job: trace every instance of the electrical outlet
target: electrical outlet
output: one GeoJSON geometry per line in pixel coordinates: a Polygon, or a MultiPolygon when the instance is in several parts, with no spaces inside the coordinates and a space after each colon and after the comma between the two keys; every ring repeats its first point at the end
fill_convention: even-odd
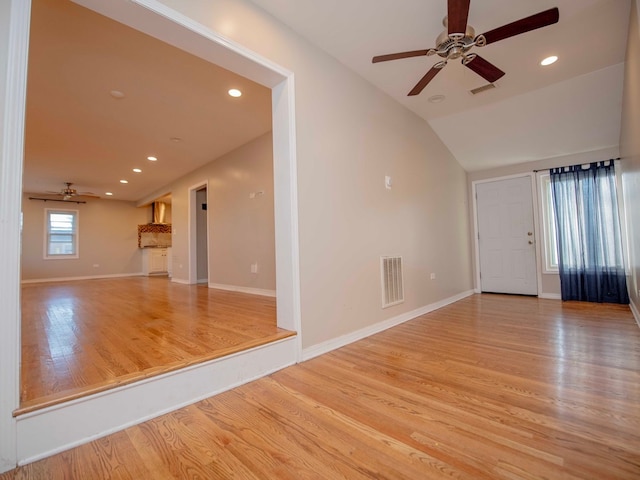
{"type": "Polygon", "coordinates": [[[98,268],[101,266],[98,264],[93,264],[93,268],[98,268]]]}
{"type": "Polygon", "coordinates": [[[430,275],[430,279],[433,280],[437,279],[436,278],[436,274],[435,273],[431,273],[430,275]]]}
{"type": "Polygon", "coordinates": [[[258,263],[256,262],[254,263],[252,263],[250,269],[251,273],[254,274],[258,273],[258,263]]]}

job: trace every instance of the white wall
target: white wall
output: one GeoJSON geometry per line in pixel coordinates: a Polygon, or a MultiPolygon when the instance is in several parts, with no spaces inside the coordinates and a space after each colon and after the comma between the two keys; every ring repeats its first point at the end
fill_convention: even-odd
{"type": "Polygon", "coordinates": [[[633,0],[628,37],[623,102],[621,141],[621,174],[626,215],[625,220],[629,241],[631,262],[629,274],[627,278],[630,301],[637,321],[640,326],[640,177],[640,31],[639,24],[640,14],[637,0],[633,0]]]}
{"type": "Polygon", "coordinates": [[[273,145],[270,132],[190,173],[162,189],[172,193],[173,239],[173,281],[189,283],[188,263],[189,227],[189,188],[207,182],[208,252],[208,282],[220,287],[274,291],[276,287],[275,268],[274,190],[273,171],[273,145]],[[258,273],[252,274],[249,267],[253,263],[258,263],[258,273]]]}
{"type": "Polygon", "coordinates": [[[137,208],[134,203],[115,200],[89,200],[84,204],[38,201],[29,199],[30,194],[24,194],[23,199],[23,221],[21,267],[23,281],[84,277],[94,277],[138,274],[142,272],[142,256],[137,244],[138,224],[148,223],[149,208],[137,208]],[[66,209],[78,211],[78,227],[79,257],[75,259],[44,259],[45,219],[45,209],[66,209]]]}
{"type": "Polygon", "coordinates": [[[298,176],[302,337],[304,349],[466,291],[472,288],[465,173],[425,121],[408,111],[358,76],[249,2],[242,0],[193,1],[163,0],[165,4],[294,72],[296,84],[296,116],[298,176]],[[385,310],[381,309],[379,256],[403,255],[405,264],[406,303],[385,310]],[[384,175],[393,176],[394,186],[391,191],[384,188],[384,175]],[[430,272],[436,273],[437,280],[429,280],[430,272]]]}
{"type": "Polygon", "coordinates": [[[270,133],[212,163],[216,174],[209,184],[210,220],[209,260],[210,284],[233,287],[238,286],[266,290],[275,292],[276,285],[275,268],[274,195],[272,144],[270,133]],[[257,273],[251,273],[251,264],[257,264],[257,273]]]}

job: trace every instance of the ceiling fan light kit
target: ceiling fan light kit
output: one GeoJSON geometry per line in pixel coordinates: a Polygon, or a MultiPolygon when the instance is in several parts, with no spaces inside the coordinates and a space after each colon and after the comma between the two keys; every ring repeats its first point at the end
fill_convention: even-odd
{"type": "Polygon", "coordinates": [[[72,183],[70,182],[65,182],[65,188],[64,188],[60,191],[59,195],[63,196],[63,200],[69,200],[74,197],[79,195],[76,189],[72,188],[71,187],[72,183]]]}
{"type": "Polygon", "coordinates": [[[444,59],[434,64],[431,68],[409,93],[408,96],[418,95],[428,84],[447,64],[449,60],[461,59],[462,64],[492,84],[505,75],[503,71],[476,53],[470,53],[471,49],[475,47],[481,48],[492,43],[556,23],[559,19],[559,8],[553,8],[510,23],[476,36],[474,28],[467,23],[470,4],[470,0],[448,0],[448,14],[443,21],[444,30],[436,39],[436,47],[423,50],[417,50],[377,56],[373,57],[372,63],[376,63],[412,57],[437,55],[444,59]]]}

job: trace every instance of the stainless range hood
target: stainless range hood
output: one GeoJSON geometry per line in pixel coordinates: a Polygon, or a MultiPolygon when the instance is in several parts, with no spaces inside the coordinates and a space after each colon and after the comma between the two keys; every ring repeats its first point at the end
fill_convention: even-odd
{"type": "Polygon", "coordinates": [[[166,214],[167,204],[161,201],[151,202],[151,222],[144,224],[138,226],[138,248],[157,247],[170,247],[172,243],[172,228],[171,224],[166,222],[166,214]]]}
{"type": "Polygon", "coordinates": [[[163,202],[154,202],[152,205],[152,224],[165,224],[165,218],[166,204],[163,202]]]}

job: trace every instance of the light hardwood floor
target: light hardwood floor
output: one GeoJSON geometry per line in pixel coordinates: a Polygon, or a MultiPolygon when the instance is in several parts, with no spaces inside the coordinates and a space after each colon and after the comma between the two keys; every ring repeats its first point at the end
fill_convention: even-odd
{"type": "Polygon", "coordinates": [[[164,479],[176,478],[237,479],[582,479],[640,479],[640,331],[627,307],[577,303],[498,295],[476,295],[343,348],[134,427],[1,475],[0,480],[81,478],[164,479]]]}
{"type": "Polygon", "coordinates": [[[275,298],[211,289],[201,286],[172,283],[167,277],[130,277],[126,278],[51,283],[25,284],[22,290],[22,343],[21,404],[19,414],[163,373],[284,338],[295,333],[277,328],[275,298]]]}

